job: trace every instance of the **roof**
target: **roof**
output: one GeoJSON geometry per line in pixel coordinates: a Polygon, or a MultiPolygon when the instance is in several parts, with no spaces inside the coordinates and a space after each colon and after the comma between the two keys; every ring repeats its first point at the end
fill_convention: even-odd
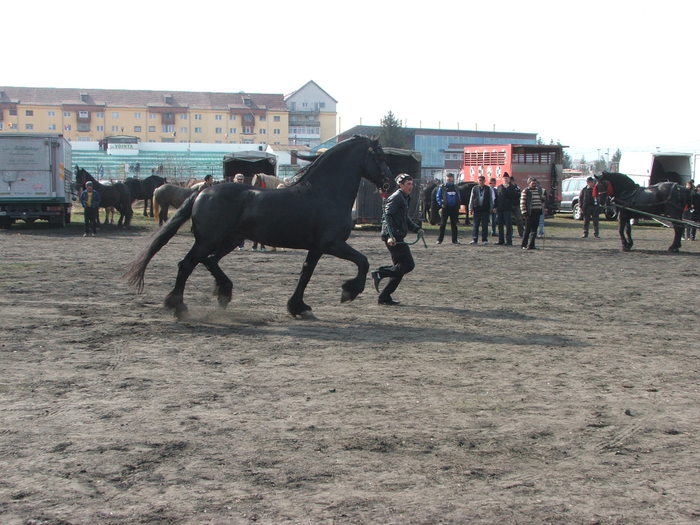
{"type": "Polygon", "coordinates": [[[277,156],[275,154],[263,151],[250,150],[252,151],[244,151],[231,153],[224,155],[224,163],[234,161],[258,162],[262,160],[269,159],[272,164],[276,163],[277,156]]]}
{"type": "Polygon", "coordinates": [[[153,106],[161,108],[169,108],[218,109],[222,110],[237,109],[261,109],[287,111],[283,94],[200,92],[102,89],[23,87],[0,86],[3,102],[37,105],[75,105],[121,107],[144,107],[153,106]],[[243,99],[250,99],[250,105],[245,103],[243,99]]]}
{"type": "Polygon", "coordinates": [[[339,102],[330,95],[314,81],[312,80],[311,80],[298,89],[284,96],[285,101],[296,94],[297,93],[305,89],[308,85],[312,84],[315,86],[337,104],[339,102]]]}

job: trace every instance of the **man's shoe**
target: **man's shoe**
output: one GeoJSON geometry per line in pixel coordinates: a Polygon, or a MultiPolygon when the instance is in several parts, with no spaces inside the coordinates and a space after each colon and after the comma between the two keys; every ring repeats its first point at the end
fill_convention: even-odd
{"type": "Polygon", "coordinates": [[[468,244],[473,245],[477,244],[477,241],[473,240],[468,244]]]}
{"type": "Polygon", "coordinates": [[[88,233],[84,233],[83,236],[83,237],[87,237],[88,235],[88,233]]]}
{"type": "Polygon", "coordinates": [[[441,242],[443,241],[439,240],[434,244],[439,245],[443,243],[441,242]]]}
{"type": "Polygon", "coordinates": [[[600,239],[600,235],[594,235],[594,238],[599,239],[600,239]]]}
{"type": "Polygon", "coordinates": [[[390,306],[395,306],[400,304],[400,302],[396,301],[395,301],[392,299],[388,299],[386,300],[379,300],[378,303],[379,305],[390,306]]]}
{"type": "Polygon", "coordinates": [[[534,246],[531,246],[527,247],[527,250],[538,250],[538,248],[534,246]]]}
{"type": "Polygon", "coordinates": [[[482,242],[482,245],[487,245],[490,243],[488,242],[490,241],[486,240],[482,242]]]}
{"type": "Polygon", "coordinates": [[[379,272],[375,270],[371,272],[371,276],[374,284],[375,290],[376,288],[377,293],[379,293],[379,286],[381,279],[380,275],[379,277],[379,272]]]}
{"type": "Polygon", "coordinates": [[[588,236],[588,234],[583,234],[582,233],[581,238],[587,238],[588,236]]]}
{"type": "Polygon", "coordinates": [[[495,244],[500,245],[505,245],[505,242],[501,241],[499,241],[495,244]]]}
{"type": "Polygon", "coordinates": [[[454,241],[451,243],[457,245],[461,244],[460,241],[454,241]]]}

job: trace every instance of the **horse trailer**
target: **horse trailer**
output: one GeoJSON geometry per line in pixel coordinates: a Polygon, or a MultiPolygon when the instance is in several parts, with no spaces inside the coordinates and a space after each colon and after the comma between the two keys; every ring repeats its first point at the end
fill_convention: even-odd
{"type": "MultiPolygon", "coordinates": [[[[387,147],[383,147],[387,163],[393,176],[403,173],[411,175],[415,182],[409,208],[409,215],[417,222],[420,218],[419,204],[420,199],[421,155],[418,151],[387,147]]],[[[374,184],[363,178],[352,210],[353,222],[356,226],[362,225],[367,226],[380,226],[384,208],[384,201],[388,195],[380,193],[374,184]]]]}
{"type": "Polygon", "coordinates": [[[486,178],[487,185],[491,178],[495,178],[497,185],[501,184],[503,175],[507,172],[519,187],[523,190],[527,185],[527,178],[535,176],[547,195],[546,204],[548,214],[555,214],[558,210],[561,199],[560,186],[563,169],[563,145],[541,145],[537,144],[529,145],[504,144],[494,145],[465,146],[462,170],[464,182],[477,182],[478,177],[482,175],[486,178]]]}
{"type": "Polygon", "coordinates": [[[266,151],[252,150],[248,151],[233,152],[225,155],[223,161],[223,175],[225,181],[233,181],[234,176],[239,173],[244,174],[244,180],[246,184],[252,184],[253,176],[259,173],[275,176],[277,176],[277,155],[266,151]]]}
{"type": "Polygon", "coordinates": [[[684,184],[693,178],[693,154],[687,153],[663,152],[623,152],[620,159],[618,171],[626,175],[642,187],[647,187],[661,182],[668,181],[684,184]]]}
{"type": "Polygon", "coordinates": [[[61,135],[15,134],[2,134],[0,138],[0,227],[9,228],[16,220],[23,220],[30,223],[36,220],[47,220],[50,224],[62,227],[70,222],[72,201],[72,159],[70,143],[61,135]]]}

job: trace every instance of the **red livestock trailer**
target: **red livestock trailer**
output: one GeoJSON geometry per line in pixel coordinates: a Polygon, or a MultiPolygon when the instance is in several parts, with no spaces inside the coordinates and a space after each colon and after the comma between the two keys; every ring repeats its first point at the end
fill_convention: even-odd
{"type": "Polygon", "coordinates": [[[495,178],[498,186],[502,181],[503,174],[507,172],[521,189],[526,188],[528,178],[532,176],[536,177],[547,195],[547,202],[548,214],[553,214],[558,210],[561,199],[560,182],[562,178],[563,162],[563,145],[542,145],[538,144],[526,145],[503,144],[494,145],[465,146],[463,163],[462,168],[463,180],[476,182],[480,175],[484,176],[488,185],[490,178],[495,178]]]}

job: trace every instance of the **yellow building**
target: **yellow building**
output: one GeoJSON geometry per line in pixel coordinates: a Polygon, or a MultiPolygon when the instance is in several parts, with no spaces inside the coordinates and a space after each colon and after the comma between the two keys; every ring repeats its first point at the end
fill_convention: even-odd
{"type": "Polygon", "coordinates": [[[336,135],[335,100],[311,81],[288,97],[295,107],[298,100],[304,106],[294,110],[292,119],[284,96],[280,94],[161,91],[17,87],[0,87],[0,132],[61,133],[70,141],[100,141],[112,135],[126,135],[138,137],[141,142],[240,143],[281,145],[290,143],[290,125],[294,123],[295,144],[307,144],[312,147],[336,135]]]}

